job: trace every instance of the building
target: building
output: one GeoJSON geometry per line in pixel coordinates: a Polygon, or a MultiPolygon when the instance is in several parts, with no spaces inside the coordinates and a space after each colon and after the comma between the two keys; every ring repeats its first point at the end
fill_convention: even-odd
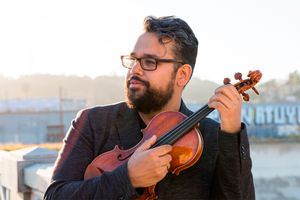
{"type": "MultiPolygon", "coordinates": [[[[296,137],[300,139],[300,103],[283,103],[261,104],[256,104],[244,103],[242,110],[242,121],[247,125],[248,129],[248,133],[249,137],[261,139],[266,138],[294,138],[296,137]]],[[[218,112],[214,111],[208,116],[218,121],[219,119],[218,112]]],[[[196,105],[188,105],[194,112],[202,106],[196,105]]]]}
{"type": "MultiPolygon", "coordinates": [[[[0,101],[0,143],[30,143],[61,142],[70,125],[73,118],[74,119],[78,111],[86,107],[86,100],[79,100],[52,98],[48,98],[46,99],[36,99],[18,100],[0,101]]],[[[277,138],[296,138],[300,139],[300,103],[270,104],[250,104],[244,103],[242,111],[242,121],[247,124],[249,137],[260,139],[277,138]]],[[[200,105],[187,104],[194,112],[202,106],[200,105]]],[[[214,111],[208,116],[218,121],[218,113],[214,111]]]]}
{"type": "Polygon", "coordinates": [[[47,98],[45,99],[29,99],[0,101],[0,143],[35,143],[54,142],[61,141],[70,125],[72,120],[78,111],[86,106],[86,101],[84,100],[61,99],[57,98],[47,98]]]}

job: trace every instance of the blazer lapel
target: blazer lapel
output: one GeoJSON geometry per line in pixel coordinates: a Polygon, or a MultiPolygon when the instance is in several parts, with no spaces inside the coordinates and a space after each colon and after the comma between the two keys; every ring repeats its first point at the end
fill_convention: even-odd
{"type": "Polygon", "coordinates": [[[190,116],[193,112],[187,108],[184,102],[182,101],[184,100],[181,100],[180,111],[182,113],[186,115],[186,116],[190,116]]]}
{"type": "Polygon", "coordinates": [[[135,110],[128,108],[126,104],[125,105],[120,111],[117,117],[116,124],[117,131],[120,139],[120,148],[127,149],[128,149],[134,146],[142,139],[142,135],[138,120],[137,113],[135,110]]]}

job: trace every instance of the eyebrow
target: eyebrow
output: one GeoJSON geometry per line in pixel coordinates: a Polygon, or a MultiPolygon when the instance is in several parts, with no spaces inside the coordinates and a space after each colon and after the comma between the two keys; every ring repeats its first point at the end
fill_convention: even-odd
{"type": "MultiPolygon", "coordinates": [[[[140,57],[147,58],[160,58],[156,55],[152,54],[142,54],[144,55],[140,57]]],[[[136,57],[136,55],[133,51],[130,55],[131,56],[136,57]]]]}

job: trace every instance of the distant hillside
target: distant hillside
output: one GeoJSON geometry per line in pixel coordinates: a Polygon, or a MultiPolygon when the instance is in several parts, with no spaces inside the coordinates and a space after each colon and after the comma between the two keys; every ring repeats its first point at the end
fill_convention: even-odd
{"type": "MultiPolygon", "coordinates": [[[[47,97],[59,97],[60,91],[63,98],[83,99],[87,100],[88,105],[105,104],[124,100],[124,94],[123,90],[124,84],[124,77],[112,76],[100,76],[93,79],[87,77],[52,75],[31,75],[29,76],[23,76],[17,79],[12,79],[0,76],[0,84],[1,88],[0,97],[1,100],[10,99],[42,98],[47,97]]],[[[208,81],[202,81],[197,78],[193,78],[185,90],[184,97],[187,101],[196,102],[206,102],[213,91],[219,85],[208,81]]]]}
{"type": "MultiPolygon", "coordinates": [[[[8,78],[0,75],[0,100],[35,98],[58,97],[61,92],[62,98],[82,99],[86,99],[88,105],[107,104],[123,100],[124,98],[123,88],[124,84],[124,77],[112,76],[100,76],[93,79],[86,77],[73,76],[53,75],[33,75],[23,76],[17,79],[8,78]]],[[[300,76],[298,71],[290,73],[286,80],[272,80],[263,84],[259,84],[257,87],[261,95],[257,96],[253,91],[249,91],[251,102],[300,102],[300,76]]],[[[215,90],[219,85],[213,82],[201,80],[198,78],[193,78],[185,89],[183,97],[187,102],[196,103],[206,103],[215,90]]]]}
{"type": "Polygon", "coordinates": [[[290,73],[288,77],[284,80],[278,80],[274,79],[259,85],[257,87],[260,93],[260,95],[259,96],[255,95],[252,96],[252,101],[255,102],[261,102],[265,103],[272,102],[282,103],[284,102],[295,103],[299,103],[300,101],[300,75],[298,71],[295,71],[290,73]]]}
{"type": "Polygon", "coordinates": [[[192,78],[186,87],[183,94],[183,98],[188,102],[193,103],[207,103],[209,99],[212,95],[214,92],[214,91],[219,85],[213,82],[205,80],[201,80],[198,78],[192,78]]]}

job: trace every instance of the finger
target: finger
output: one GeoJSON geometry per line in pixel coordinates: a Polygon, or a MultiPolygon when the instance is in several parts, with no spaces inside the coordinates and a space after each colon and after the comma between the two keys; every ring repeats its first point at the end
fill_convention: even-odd
{"type": "Polygon", "coordinates": [[[217,94],[212,97],[211,98],[209,102],[209,106],[215,108],[219,110],[228,110],[233,107],[237,107],[240,103],[239,101],[234,101],[230,99],[222,94],[217,94]]]}
{"type": "Polygon", "coordinates": [[[171,164],[169,163],[166,164],[162,166],[165,167],[167,170],[168,172],[171,166],[171,164]]]}
{"type": "Polygon", "coordinates": [[[169,171],[169,168],[170,167],[166,166],[166,175],[169,171]]]}
{"type": "Polygon", "coordinates": [[[170,145],[162,145],[153,149],[153,154],[155,154],[157,156],[163,156],[171,152],[172,150],[172,146],[170,145]]]}
{"type": "Polygon", "coordinates": [[[172,156],[169,154],[167,154],[159,158],[159,166],[166,166],[170,165],[170,163],[172,160],[172,156]]]}
{"type": "Polygon", "coordinates": [[[216,95],[212,96],[209,100],[208,105],[210,108],[214,108],[219,110],[220,109],[224,107],[225,109],[225,106],[222,101],[220,96],[219,95],[216,95]]]}
{"type": "Polygon", "coordinates": [[[217,94],[213,96],[212,96],[209,101],[208,106],[211,108],[217,109],[218,111],[227,110],[228,108],[225,102],[224,101],[228,98],[220,95],[221,94],[217,94]]]}
{"type": "Polygon", "coordinates": [[[233,107],[238,106],[242,103],[242,100],[240,96],[237,92],[234,87],[225,86],[221,86],[223,87],[219,88],[215,91],[215,95],[213,95],[210,99],[208,104],[210,108],[211,107],[220,110],[229,109],[233,107]]]}
{"type": "Polygon", "coordinates": [[[215,92],[217,94],[219,93],[224,95],[225,96],[229,99],[233,101],[241,99],[240,98],[240,96],[238,92],[234,86],[230,84],[231,85],[225,85],[218,88],[215,92]]]}
{"type": "Polygon", "coordinates": [[[155,144],[156,140],[157,140],[157,136],[155,135],[152,136],[152,137],[146,140],[145,141],[141,146],[137,148],[136,152],[139,152],[147,150],[154,144],[155,144]]]}
{"type": "Polygon", "coordinates": [[[159,171],[164,175],[166,175],[169,171],[170,166],[168,165],[164,165],[160,167],[159,171]]]}
{"type": "Polygon", "coordinates": [[[167,166],[167,170],[168,172],[171,166],[170,162],[167,166]]]}
{"type": "Polygon", "coordinates": [[[225,87],[223,91],[222,89],[220,93],[217,94],[220,94],[220,99],[221,97],[222,102],[226,107],[228,109],[236,108],[241,106],[242,102],[242,98],[241,97],[237,91],[233,86],[227,86],[229,87],[225,87]]]}
{"type": "Polygon", "coordinates": [[[220,94],[222,94],[226,96],[230,99],[231,99],[231,97],[235,94],[233,93],[237,93],[237,91],[231,84],[229,85],[224,85],[217,88],[214,92],[215,95],[220,94]]]}
{"type": "Polygon", "coordinates": [[[159,180],[161,180],[166,176],[169,171],[167,167],[168,166],[161,166],[158,170],[157,172],[161,179],[159,180]]]}

